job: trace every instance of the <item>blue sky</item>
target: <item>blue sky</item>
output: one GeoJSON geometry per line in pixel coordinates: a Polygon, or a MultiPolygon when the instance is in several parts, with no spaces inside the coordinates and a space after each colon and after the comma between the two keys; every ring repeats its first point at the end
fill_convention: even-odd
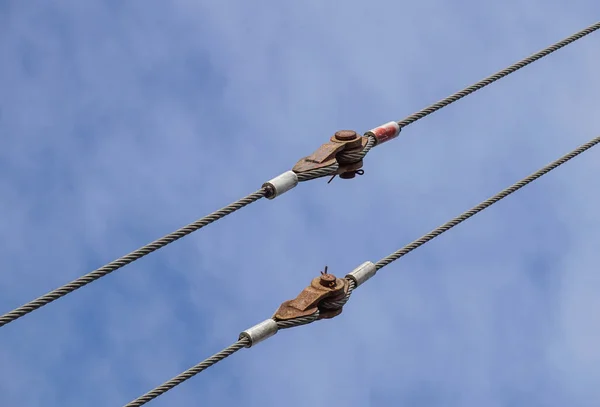
{"type": "MultiPolygon", "coordinates": [[[[534,0],[495,2],[426,0],[421,2],[241,1],[7,1],[0,2],[0,274],[0,312],[6,312],[251,192],[326,141],[334,131],[349,128],[362,132],[391,120],[397,120],[597,21],[600,3],[534,0]]],[[[239,332],[269,317],[282,301],[293,298],[327,264],[331,273],[343,275],[366,260],[376,261],[600,133],[598,34],[593,35],[405,129],[399,138],[373,150],[365,161],[366,174],[351,181],[312,181],[275,200],[260,202],[0,329],[0,406],[120,406],[235,341],[239,332]]],[[[148,404],[152,406],[222,405],[277,406],[597,406],[600,395],[599,249],[600,227],[598,180],[600,150],[593,150],[388,267],[357,291],[339,318],[284,332],[250,350],[244,350],[148,404]]]]}

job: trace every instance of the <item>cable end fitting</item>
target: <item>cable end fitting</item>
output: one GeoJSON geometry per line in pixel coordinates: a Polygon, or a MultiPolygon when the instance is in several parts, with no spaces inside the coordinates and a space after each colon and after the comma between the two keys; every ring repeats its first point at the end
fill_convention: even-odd
{"type": "Polygon", "coordinates": [[[266,197],[268,199],[273,199],[292,189],[298,185],[298,178],[297,174],[293,171],[288,171],[278,176],[263,184],[263,188],[267,189],[268,193],[266,197]]]}
{"type": "Polygon", "coordinates": [[[278,332],[278,327],[276,321],[272,319],[268,319],[244,331],[239,335],[239,339],[247,338],[251,343],[245,347],[249,348],[269,338],[274,335],[278,332]]]}
{"type": "Polygon", "coordinates": [[[400,134],[401,130],[400,125],[396,122],[393,121],[388,123],[384,124],[365,133],[365,136],[369,136],[374,137],[376,142],[375,146],[391,140],[395,138],[400,134]]]}
{"type": "Polygon", "coordinates": [[[359,286],[368,280],[376,274],[377,270],[375,264],[369,261],[368,261],[355,268],[353,271],[346,275],[346,278],[352,280],[355,284],[357,288],[359,286]]]}

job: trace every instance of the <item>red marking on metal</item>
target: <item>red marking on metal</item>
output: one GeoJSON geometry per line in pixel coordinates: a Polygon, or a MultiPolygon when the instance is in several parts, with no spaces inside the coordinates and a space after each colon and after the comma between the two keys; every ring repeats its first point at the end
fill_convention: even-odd
{"type": "Polygon", "coordinates": [[[400,128],[396,122],[391,122],[386,124],[385,124],[374,129],[370,131],[377,140],[378,144],[386,142],[398,136],[400,132],[400,128]]]}

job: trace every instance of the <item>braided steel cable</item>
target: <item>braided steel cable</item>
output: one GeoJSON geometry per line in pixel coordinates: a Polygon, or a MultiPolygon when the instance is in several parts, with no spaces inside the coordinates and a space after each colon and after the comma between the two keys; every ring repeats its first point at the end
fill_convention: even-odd
{"type": "Polygon", "coordinates": [[[298,180],[299,182],[303,182],[319,178],[333,175],[337,170],[339,166],[336,163],[329,166],[321,168],[310,170],[297,174],[298,180]]]}
{"type": "Polygon", "coordinates": [[[139,407],[149,402],[168,391],[198,374],[215,364],[230,356],[250,344],[250,340],[247,338],[242,338],[228,347],[194,366],[185,371],[168,381],[125,405],[124,407],[139,407]]]}
{"type": "MultiPolygon", "coordinates": [[[[243,337],[233,344],[221,351],[185,371],[168,381],[125,405],[124,407],[140,407],[179,385],[217,363],[225,359],[245,347],[247,347],[251,344],[249,338],[243,337]]],[[[301,317],[285,321],[276,321],[278,329],[286,329],[309,324],[317,320],[319,315],[318,310],[313,314],[305,317],[301,317]]]]}
{"type": "Polygon", "coordinates": [[[397,122],[401,129],[437,111],[486,86],[548,55],[592,33],[600,28],[600,21],[580,31],[561,41],[554,44],[482,80],[440,101],[409,116],[402,120],[397,122]]]}
{"type": "Polygon", "coordinates": [[[470,218],[504,198],[512,194],[537,179],[553,170],[582,153],[600,143],[600,136],[584,144],[536,172],[507,188],[476,206],[430,232],[388,256],[382,259],[375,264],[377,271],[395,261],[438,236],[470,218]]]}
{"type": "MultiPolygon", "coordinates": [[[[467,96],[489,85],[562,48],[592,33],[600,28],[600,21],[534,54],[478,82],[435,103],[397,122],[401,129],[467,96]]],[[[369,142],[362,151],[356,152],[341,152],[338,156],[340,162],[349,163],[353,163],[359,161],[364,158],[369,151],[376,145],[375,137],[369,136],[369,142]]],[[[337,170],[337,166],[331,166],[318,170],[312,170],[322,172],[309,175],[307,174],[299,174],[299,180],[303,181],[331,175],[337,170]]]]}
{"type": "Polygon", "coordinates": [[[376,142],[374,137],[369,136],[369,139],[364,149],[360,151],[356,152],[355,151],[351,152],[347,152],[343,151],[338,154],[338,158],[341,162],[348,163],[353,163],[359,161],[365,157],[368,152],[372,149],[376,142]]]}
{"type": "Polygon", "coordinates": [[[78,289],[127,265],[151,253],[224,217],[266,196],[267,191],[263,188],[206,216],[159,239],[154,241],[87,274],[15,309],[1,316],[0,317],[0,327],[1,327],[22,317],[29,313],[42,307],[78,289]]]}
{"type": "Polygon", "coordinates": [[[312,323],[318,320],[319,314],[318,310],[313,314],[308,316],[296,318],[289,320],[279,321],[281,320],[276,320],[277,325],[278,329],[287,329],[305,325],[312,323]]]}
{"type": "Polygon", "coordinates": [[[348,279],[349,288],[347,293],[342,299],[336,300],[325,300],[319,304],[320,307],[327,310],[334,310],[342,308],[347,303],[356,287],[354,280],[348,279]]]}

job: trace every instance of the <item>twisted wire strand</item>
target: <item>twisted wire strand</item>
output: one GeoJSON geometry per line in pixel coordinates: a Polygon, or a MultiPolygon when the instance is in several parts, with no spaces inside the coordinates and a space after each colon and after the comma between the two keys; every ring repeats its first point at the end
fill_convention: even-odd
{"type": "MultiPolygon", "coordinates": [[[[144,405],[163,394],[186,381],[217,363],[225,359],[241,349],[250,345],[250,338],[243,337],[233,344],[212,356],[185,371],[161,385],[125,405],[124,407],[140,407],[144,405]]],[[[297,318],[286,321],[276,321],[279,329],[286,329],[309,324],[317,320],[320,312],[316,311],[314,314],[304,317],[297,318]]]]}
{"type": "Polygon", "coordinates": [[[369,135],[369,139],[364,149],[360,151],[348,152],[343,151],[339,153],[338,158],[340,162],[349,163],[353,163],[359,161],[365,157],[368,152],[372,149],[376,141],[374,137],[370,136],[369,135]]]}
{"type": "Polygon", "coordinates": [[[266,196],[267,191],[263,188],[206,216],[159,239],[154,241],[87,274],[44,295],[21,306],[12,311],[0,316],[0,327],[1,327],[22,317],[29,313],[42,307],[78,289],[127,265],[167,245],[220,219],[266,196]]]}
{"type": "Polygon", "coordinates": [[[205,370],[215,364],[225,359],[250,344],[250,340],[247,338],[242,338],[233,344],[203,361],[183,372],[170,380],[141,396],[125,405],[124,407],[140,407],[184,382],[205,370]]]}
{"type": "Polygon", "coordinates": [[[318,310],[311,315],[297,318],[289,320],[281,321],[276,320],[277,325],[279,329],[287,329],[305,325],[307,325],[317,320],[319,316],[319,312],[318,310]]]}
{"type": "Polygon", "coordinates": [[[339,166],[336,162],[335,164],[325,167],[311,170],[301,173],[297,174],[299,182],[303,182],[319,178],[334,175],[337,170],[339,166]]]}
{"type": "MultiPolygon", "coordinates": [[[[560,49],[592,33],[600,28],[600,21],[590,26],[512,65],[486,78],[427,107],[397,122],[401,129],[467,96],[491,84],[560,49]]],[[[376,141],[374,137],[369,136],[369,140],[366,146],[362,151],[356,152],[341,152],[338,156],[339,161],[345,163],[351,163],[356,162],[364,158],[369,151],[375,146],[376,141]]],[[[334,175],[338,168],[337,164],[332,166],[308,172],[302,174],[298,174],[299,181],[305,181],[327,176],[334,175]]]]}
{"type": "Polygon", "coordinates": [[[468,95],[536,61],[592,33],[600,28],[600,21],[590,26],[518,62],[468,87],[444,99],[409,116],[402,120],[397,122],[401,129],[437,111],[450,104],[455,102],[468,95]]]}
{"type": "Polygon", "coordinates": [[[340,309],[347,303],[356,287],[354,280],[348,279],[349,287],[348,291],[342,299],[336,300],[324,300],[320,305],[323,309],[332,310],[340,309]]]}
{"type": "Polygon", "coordinates": [[[430,232],[388,256],[375,263],[377,271],[395,261],[438,236],[470,218],[504,198],[510,195],[530,183],[553,170],[582,153],[600,143],[600,136],[586,143],[534,173],[500,192],[476,206],[430,232]]]}

